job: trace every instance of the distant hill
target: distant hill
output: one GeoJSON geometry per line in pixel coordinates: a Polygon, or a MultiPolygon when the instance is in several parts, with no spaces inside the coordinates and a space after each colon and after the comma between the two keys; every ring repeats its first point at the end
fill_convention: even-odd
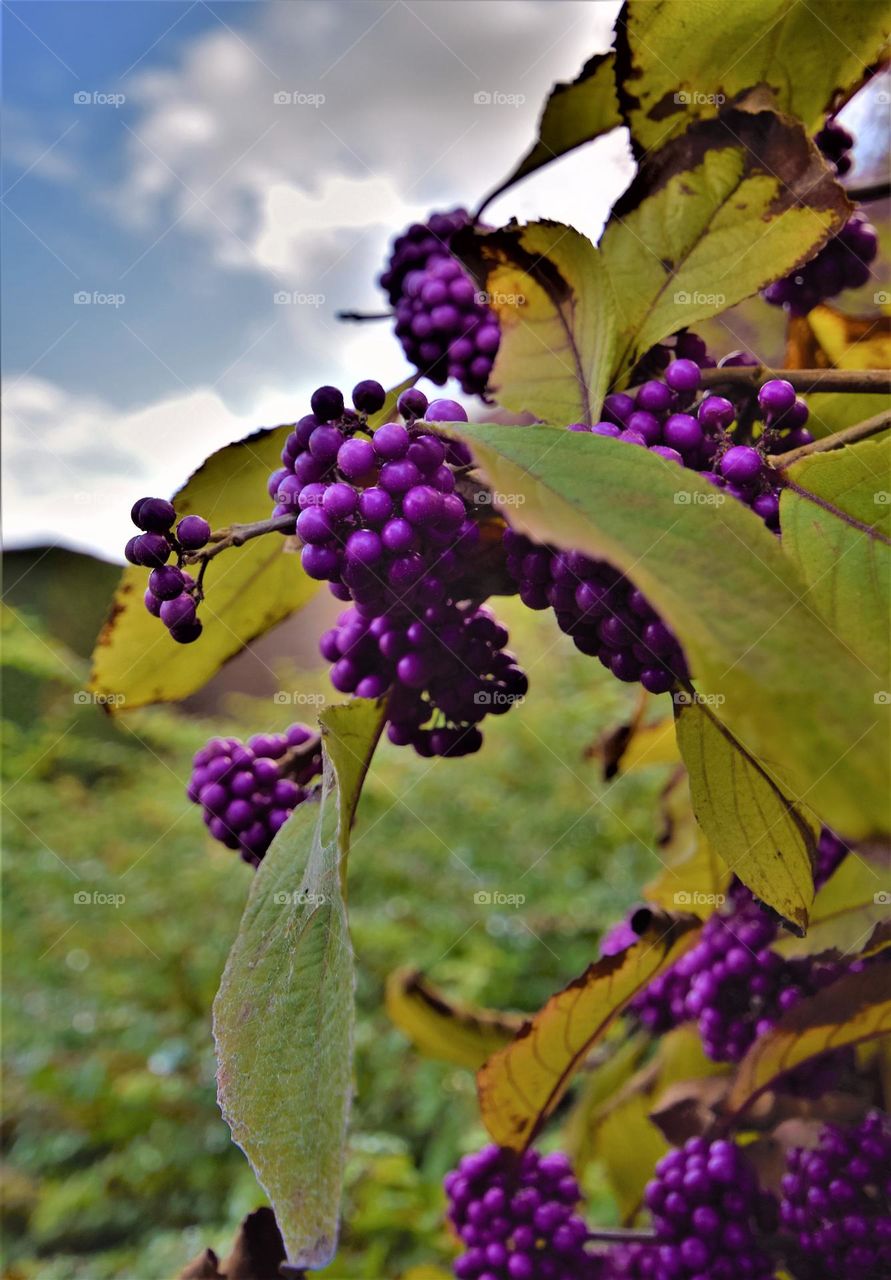
{"type": "MultiPolygon", "coordinates": [[[[88,658],[105,617],[122,568],[88,554],[60,547],[37,546],[6,552],[3,558],[3,600],[20,612],[38,619],[43,629],[80,657],[88,658]]],[[[318,653],[318,639],[342,607],[323,590],[296,618],[286,620],[229,662],[203,689],[182,704],[185,710],[211,715],[221,710],[223,701],[230,693],[242,693],[257,697],[272,697],[280,683],[275,670],[285,663],[305,672],[319,671],[318,691],[332,693],[318,653]]]]}

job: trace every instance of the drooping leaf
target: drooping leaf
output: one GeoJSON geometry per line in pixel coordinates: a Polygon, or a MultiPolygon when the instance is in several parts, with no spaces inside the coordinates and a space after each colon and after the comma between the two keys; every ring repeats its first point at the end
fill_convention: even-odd
{"type": "Polygon", "coordinates": [[[814,897],[812,869],[816,855],[815,826],[778,785],[705,708],[691,699],[677,707],[678,742],[688,771],[694,812],[710,846],[733,873],[747,885],[757,897],[783,916],[799,932],[806,930],[809,909],[814,897]]]}
{"type": "Polygon", "coordinates": [[[728,1101],[728,1109],[738,1114],[746,1110],[761,1093],[772,1087],[781,1076],[801,1064],[830,1051],[866,1042],[891,1033],[891,960],[881,955],[860,972],[849,973],[813,996],[804,998],[750,1048],[740,1065],[728,1101]]]}
{"type": "Polygon", "coordinates": [[[415,1049],[426,1056],[477,1070],[491,1054],[510,1042],[524,1021],[522,1015],[498,1012],[448,1000],[415,969],[401,969],[391,973],[386,986],[386,1009],[391,1020],[411,1042],[415,1049]]]}
{"type": "Polygon", "coordinates": [[[585,236],[567,225],[543,221],[455,239],[456,250],[485,291],[501,325],[501,343],[490,379],[490,389],[502,405],[517,412],[527,411],[544,420],[563,424],[596,421],[614,361],[615,325],[611,293],[598,250],[585,236]]]}
{"type": "Polygon", "coordinates": [[[714,116],[721,106],[752,86],[762,84],[772,90],[779,108],[801,118],[810,132],[818,128],[824,112],[864,78],[867,67],[880,61],[891,27],[883,5],[855,0],[838,0],[817,10],[806,0],[789,0],[781,6],[762,0],[740,0],[729,5],[723,0],[645,0],[630,0],[617,25],[617,69],[623,113],[639,149],[650,149],[683,132],[691,119],[714,116]]]}
{"type": "Polygon", "coordinates": [[[776,944],[776,949],[789,956],[813,955],[833,950],[848,956],[856,955],[868,944],[876,925],[883,921],[891,921],[891,895],[885,889],[887,873],[883,874],[880,866],[856,852],[851,852],[816,895],[810,915],[810,925],[804,938],[785,936],[776,944]]]}
{"type": "Polygon", "coordinates": [[[629,1001],[663,969],[675,961],[691,942],[699,923],[692,917],[672,917],[656,914],[638,942],[619,955],[601,958],[566,988],[554,995],[532,1019],[524,1024],[511,1044],[494,1054],[479,1071],[477,1078],[482,1119],[493,1139],[500,1145],[521,1151],[533,1140],[564,1094],[575,1071],[629,1001]]]}
{"type": "Polygon", "coordinates": [[[800,602],[806,587],[775,539],[744,506],[731,500],[716,506],[714,488],[702,478],[621,441],[542,427],[515,428],[488,424],[453,424],[449,428],[470,443],[481,473],[511,516],[511,524],[539,541],[579,550],[613,564],[632,579],[680,638],[699,693],[724,725],[789,797],[802,797],[824,822],[855,839],[877,836],[888,829],[888,781],[883,720],[888,708],[876,704],[874,683],[818,615],[800,602]]]}
{"type": "Polygon", "coordinates": [[[606,1114],[598,1125],[594,1138],[595,1155],[605,1168],[611,1189],[616,1199],[621,1221],[627,1223],[633,1221],[640,1209],[647,1182],[652,1178],[655,1164],[669,1151],[669,1145],[649,1116],[650,1100],[645,1094],[632,1093],[606,1114]]]}
{"type": "Polygon", "coordinates": [[[809,588],[802,601],[820,612],[844,645],[860,659],[878,694],[891,690],[889,667],[889,618],[891,614],[891,440],[865,440],[855,445],[803,458],[782,473],[789,487],[781,495],[782,545],[809,588]]]}
{"type": "Polygon", "coordinates": [[[347,1120],[352,1092],[353,960],[341,883],[342,864],[348,852],[349,828],[367,766],[383,724],[383,708],[370,701],[358,699],[344,707],[330,708],[321,719],[328,762],[321,803],[299,806],[277,836],[256,873],[238,935],[230,953],[214,1005],[214,1032],[218,1063],[218,1098],[223,1115],[272,1203],[291,1264],[320,1268],[335,1252],[347,1120]]]}
{"type": "Polygon", "coordinates": [[[680,760],[673,719],[669,718],[645,724],[635,719],[605,733],[587,750],[586,755],[602,761],[604,779],[609,780],[620,773],[629,773],[645,766],[672,764],[680,760]]]}
{"type": "MultiPolygon", "coordinates": [[[[149,573],[145,568],[126,567],[111,605],[110,615],[95,645],[90,690],[104,697],[124,699],[106,703],[111,710],[125,711],[158,701],[178,701],[201,688],[226,661],[309,601],[321,585],[303,574],[299,558],[280,533],[272,533],[228,550],[210,563],[205,576],[206,598],[199,611],[204,630],[198,642],[185,646],[175,643],[159,619],[148,614],[142,601],[149,573]]],[[[257,432],[212,454],[173,497],[178,516],[193,513],[203,515],[215,530],[269,518],[272,506],[267,490],[269,475],[281,465],[280,456],[290,425],[257,432]]],[[[390,393],[382,411],[370,419],[372,426],[387,420],[408,381],[390,393]]]]}
{"type": "Polygon", "coordinates": [[[800,124],[765,108],[756,100],[746,107],[728,108],[721,117],[694,123],[686,133],[645,157],[632,184],[615,206],[601,241],[602,258],[612,284],[619,327],[616,374],[620,381],[649,347],[681,328],[720,313],[808,260],[845,221],[851,209],[842,189],[800,124]]]}
{"type": "Polygon", "coordinates": [[[553,160],[621,125],[615,83],[614,53],[596,54],[587,61],[574,81],[556,83],[546,102],[539,122],[536,142],[505,180],[486,197],[478,212],[482,212],[488,205],[517,182],[553,160]]]}

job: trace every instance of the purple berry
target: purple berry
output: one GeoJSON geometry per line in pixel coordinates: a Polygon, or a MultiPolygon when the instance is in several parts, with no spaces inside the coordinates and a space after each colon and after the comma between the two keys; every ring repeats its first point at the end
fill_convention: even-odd
{"type": "Polygon", "coordinates": [[[206,545],[211,533],[211,527],[207,520],[197,515],[187,515],[177,525],[176,533],[177,539],[185,551],[197,551],[206,545]]]}

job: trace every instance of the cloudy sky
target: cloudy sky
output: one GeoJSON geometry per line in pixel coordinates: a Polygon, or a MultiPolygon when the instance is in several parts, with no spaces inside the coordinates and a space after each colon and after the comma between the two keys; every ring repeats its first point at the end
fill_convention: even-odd
{"type": "MultiPolygon", "coordinates": [[[[312,389],[324,381],[349,386],[364,376],[393,384],[410,371],[385,322],[347,327],[334,319],[340,308],[379,309],[383,299],[374,282],[394,232],[435,207],[472,206],[507,173],[531,142],[542,101],[554,80],[572,78],[591,53],[607,48],[617,4],[567,0],[282,0],[254,3],[158,2],[50,3],[4,4],[5,120],[4,224],[5,530],[10,546],[42,541],[87,548],[120,560],[132,500],[144,492],[170,494],[207,453],[257,427],[300,417],[312,389]]],[[[631,171],[624,141],[618,132],[547,168],[490,206],[491,219],[558,217],[595,236],[631,171]]]]}

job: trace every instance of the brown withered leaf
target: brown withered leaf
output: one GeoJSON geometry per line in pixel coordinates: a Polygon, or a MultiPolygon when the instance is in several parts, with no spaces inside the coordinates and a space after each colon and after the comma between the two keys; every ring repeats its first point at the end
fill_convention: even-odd
{"type": "Polygon", "coordinates": [[[554,995],[532,1019],[524,1024],[513,1041],[486,1061],[477,1076],[481,1115],[490,1135],[499,1145],[521,1151],[531,1142],[560,1102],[575,1072],[629,1001],[663,969],[674,962],[690,945],[701,923],[693,916],[675,916],[647,910],[648,927],[641,931],[640,941],[619,955],[601,958],[565,988],[554,995]]]}
{"type": "Polygon", "coordinates": [[[658,1106],[650,1114],[650,1118],[672,1145],[680,1146],[690,1138],[710,1134],[718,1119],[731,1082],[725,1077],[714,1076],[675,1083],[668,1087],[661,1096],[658,1106]]]}
{"type": "Polygon", "coordinates": [[[221,1262],[210,1247],[192,1261],[179,1275],[178,1280],[281,1280],[283,1275],[292,1280],[303,1280],[303,1270],[281,1269],[285,1261],[285,1250],[273,1212],[269,1207],[261,1206],[243,1219],[228,1256],[221,1262]]]}

